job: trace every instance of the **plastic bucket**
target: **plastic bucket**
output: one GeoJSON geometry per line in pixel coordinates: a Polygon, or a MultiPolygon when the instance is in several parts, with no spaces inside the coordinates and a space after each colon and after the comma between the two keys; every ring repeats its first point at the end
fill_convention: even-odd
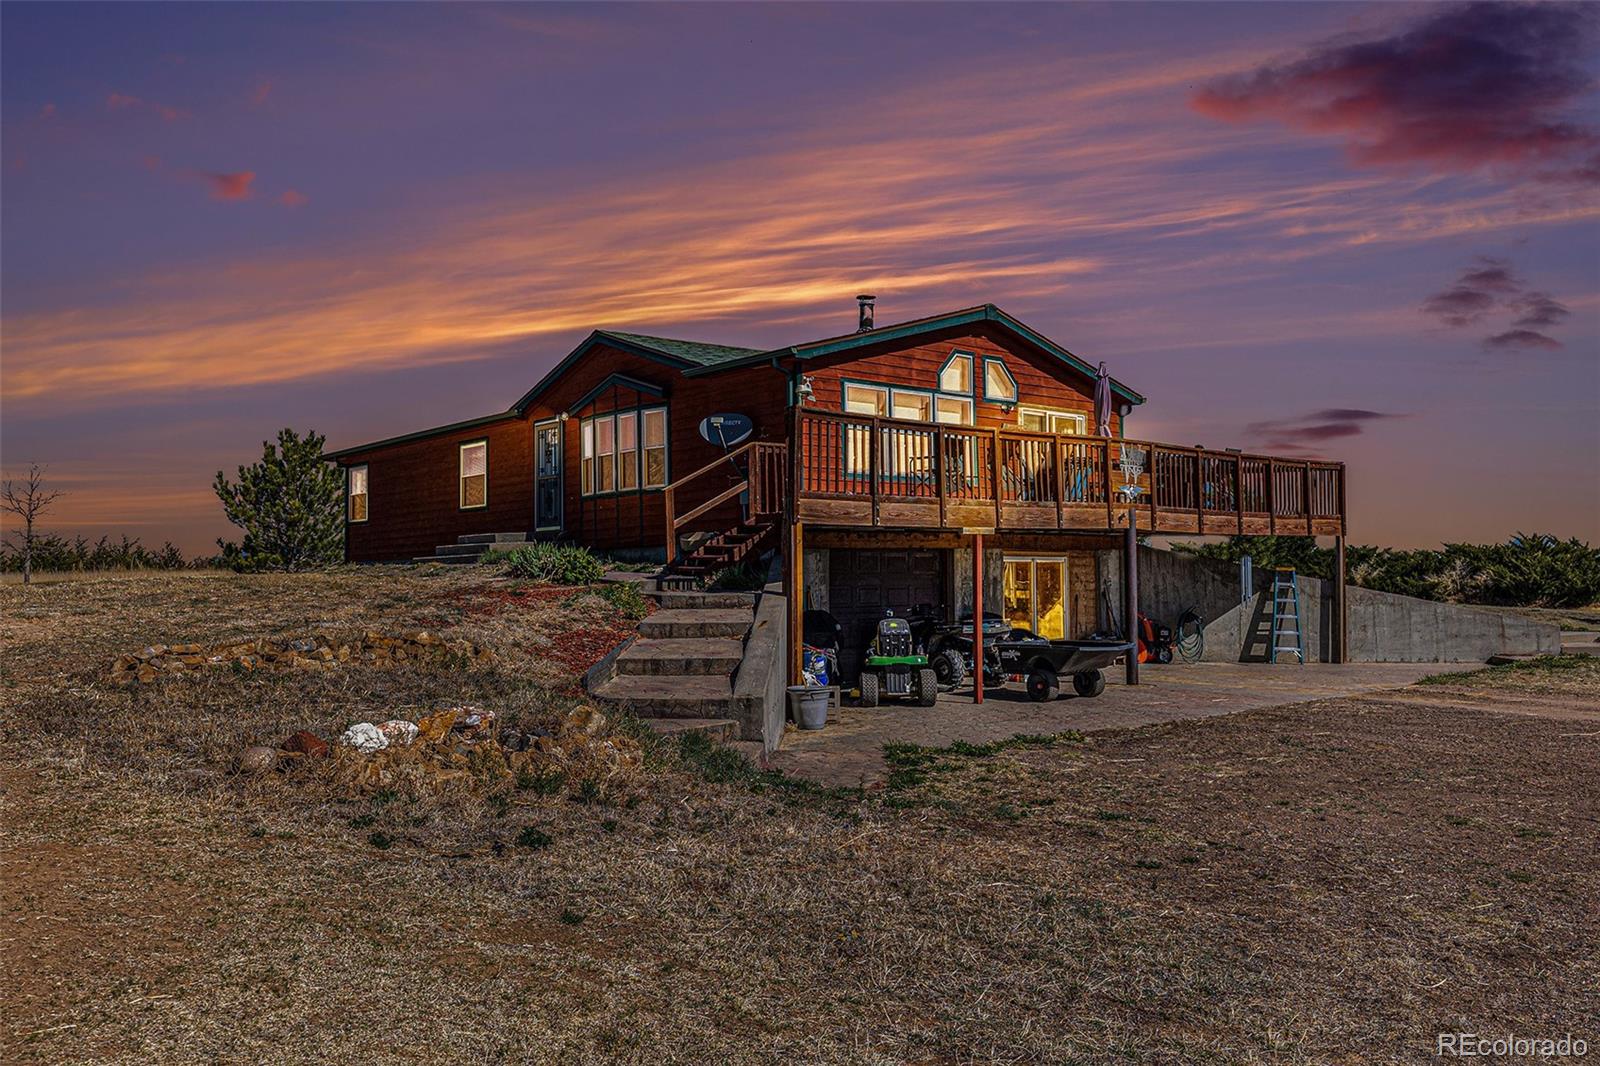
{"type": "Polygon", "coordinates": [[[821,730],[826,724],[830,700],[830,694],[827,688],[802,686],[792,686],[787,689],[794,719],[799,728],[807,730],[821,730]]]}

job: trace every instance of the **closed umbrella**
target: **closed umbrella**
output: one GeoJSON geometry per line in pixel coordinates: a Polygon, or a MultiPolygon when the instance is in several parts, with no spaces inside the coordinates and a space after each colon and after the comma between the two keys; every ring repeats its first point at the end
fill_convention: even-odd
{"type": "Polygon", "coordinates": [[[1102,361],[1099,365],[1094,391],[1094,400],[1096,432],[1099,436],[1111,437],[1112,400],[1111,379],[1105,362],[1102,361]]]}

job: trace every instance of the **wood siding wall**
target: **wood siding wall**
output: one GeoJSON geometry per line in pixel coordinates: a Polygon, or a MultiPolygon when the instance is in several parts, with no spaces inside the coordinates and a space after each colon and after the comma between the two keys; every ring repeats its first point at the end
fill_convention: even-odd
{"type": "MultiPolygon", "coordinates": [[[[739,412],[752,417],[757,440],[783,441],[786,430],[787,377],[767,365],[696,378],[685,377],[677,367],[601,345],[572,366],[539,397],[524,416],[364,451],[339,460],[345,466],[366,464],[369,469],[369,521],[347,525],[346,558],[352,561],[392,561],[432,554],[437,545],[448,544],[465,534],[532,531],[534,527],[533,424],[571,413],[563,427],[564,539],[602,550],[658,550],[664,546],[662,497],[659,490],[584,497],[580,487],[580,420],[590,415],[643,406],[668,405],[668,478],[676,479],[714,460],[722,451],[699,436],[699,422],[710,413],[739,412]],[[488,439],[488,507],[464,512],[458,507],[458,445],[478,439],[488,439]],[[618,384],[604,390],[579,409],[573,407],[615,373],[665,391],[663,399],[618,384]]],[[[729,525],[738,518],[737,504],[732,502],[703,517],[706,528],[729,525]]],[[[716,493],[717,479],[707,476],[679,504],[686,509],[716,493]]]]}
{"type": "Polygon", "coordinates": [[[368,465],[369,519],[361,523],[347,523],[346,558],[352,561],[404,560],[433,553],[436,545],[452,543],[461,535],[528,530],[532,525],[533,491],[531,426],[527,419],[511,419],[371,450],[340,460],[344,466],[368,465]],[[487,507],[463,511],[459,505],[459,445],[476,440],[487,440],[487,507]]]}
{"type": "MultiPolygon", "coordinates": [[[[1085,413],[1088,433],[1093,433],[1093,381],[1053,357],[1000,332],[956,332],[909,346],[886,345],[881,349],[808,361],[801,370],[813,378],[814,398],[810,406],[829,411],[841,411],[844,381],[900,385],[925,390],[938,390],[938,373],[955,350],[966,351],[976,355],[974,370],[975,425],[982,428],[1017,425],[1017,412],[983,400],[983,357],[1000,357],[1018,385],[1018,404],[1085,413]]],[[[1112,414],[1112,435],[1117,435],[1121,416],[1112,414]]]]}

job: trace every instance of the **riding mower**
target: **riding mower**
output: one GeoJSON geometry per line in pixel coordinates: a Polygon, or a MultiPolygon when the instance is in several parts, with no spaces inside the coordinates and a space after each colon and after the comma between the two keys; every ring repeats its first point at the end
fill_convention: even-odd
{"type": "Polygon", "coordinates": [[[927,656],[917,651],[910,625],[906,620],[894,617],[892,611],[879,621],[864,658],[858,683],[860,694],[859,705],[865,707],[876,707],[884,696],[913,698],[918,705],[926,707],[935,705],[939,688],[937,678],[927,656]]]}

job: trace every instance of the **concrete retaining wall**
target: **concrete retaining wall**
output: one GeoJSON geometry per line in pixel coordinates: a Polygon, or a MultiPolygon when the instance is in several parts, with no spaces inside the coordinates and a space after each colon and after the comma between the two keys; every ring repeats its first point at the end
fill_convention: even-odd
{"type": "Polygon", "coordinates": [[[759,725],[759,737],[749,735],[751,722],[746,724],[742,739],[760,739],[766,752],[777,750],[783,737],[787,715],[787,598],[784,594],[781,558],[775,558],[769,570],[768,582],[758,597],[751,632],[746,642],[744,656],[733,680],[733,694],[742,704],[755,710],[759,725]]]}
{"type": "MultiPolygon", "coordinates": [[[[1349,661],[1358,662],[1480,662],[1499,654],[1559,654],[1559,627],[1503,612],[1430,601],[1348,586],[1349,661]]],[[[1143,613],[1174,626],[1184,610],[1194,608],[1205,621],[1206,661],[1270,661],[1271,571],[1255,570],[1253,596],[1241,603],[1237,565],[1142,546],[1139,551],[1140,602],[1143,613]]],[[[1298,583],[1303,640],[1308,662],[1332,661],[1334,628],[1332,582],[1300,576],[1298,583]]],[[[1101,561],[1102,587],[1121,610],[1121,553],[1102,552],[1101,561]]]]}

